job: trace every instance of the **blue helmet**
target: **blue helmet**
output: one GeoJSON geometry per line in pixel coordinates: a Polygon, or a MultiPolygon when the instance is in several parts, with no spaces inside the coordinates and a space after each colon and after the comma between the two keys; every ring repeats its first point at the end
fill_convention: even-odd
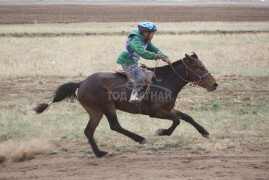
{"type": "Polygon", "coordinates": [[[138,24],[138,28],[140,33],[147,32],[153,32],[157,31],[157,28],[153,23],[149,22],[141,22],[138,24]]]}

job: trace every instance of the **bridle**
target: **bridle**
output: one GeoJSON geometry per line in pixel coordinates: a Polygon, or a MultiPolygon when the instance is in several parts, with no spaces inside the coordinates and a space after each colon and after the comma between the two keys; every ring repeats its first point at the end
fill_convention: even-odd
{"type": "MultiPolygon", "coordinates": [[[[198,77],[200,79],[197,81],[190,81],[182,77],[177,73],[172,65],[172,63],[169,64],[174,73],[181,79],[186,82],[191,84],[189,85],[195,87],[196,85],[200,85],[202,79],[210,74],[210,72],[208,72],[203,75],[199,75],[192,70],[192,69],[187,66],[183,60],[184,59],[180,59],[180,60],[177,61],[182,61],[186,68],[186,73],[188,78],[188,69],[198,77]]],[[[158,59],[155,64],[155,66],[153,70],[154,75],[155,73],[155,71],[157,67],[160,60],[160,59],[158,59]]],[[[142,99],[143,99],[145,95],[148,91],[150,86],[150,84],[148,84],[145,92],[142,96],[141,95],[142,99]]],[[[164,61],[166,61],[166,59],[162,59],[164,61]]]]}
{"type": "Polygon", "coordinates": [[[183,59],[178,60],[181,61],[182,61],[186,68],[186,73],[188,78],[189,74],[188,76],[188,69],[200,79],[196,81],[190,81],[182,77],[177,73],[172,65],[173,64],[169,64],[174,73],[181,79],[186,82],[189,83],[190,83],[191,86],[195,87],[196,85],[200,85],[203,78],[204,78],[209,75],[210,75],[210,72],[208,72],[202,75],[199,75],[195,72],[189,67],[186,64],[183,59]]]}

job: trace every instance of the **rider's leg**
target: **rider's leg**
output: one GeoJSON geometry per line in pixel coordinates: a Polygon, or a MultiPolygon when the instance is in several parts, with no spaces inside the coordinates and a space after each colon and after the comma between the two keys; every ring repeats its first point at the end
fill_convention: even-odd
{"type": "Polygon", "coordinates": [[[131,64],[133,65],[123,66],[123,70],[128,74],[131,76],[134,81],[132,93],[130,98],[129,102],[133,103],[134,102],[141,102],[141,99],[139,99],[139,92],[143,87],[145,80],[145,75],[143,71],[142,71],[140,67],[138,67],[138,64],[131,64]]]}

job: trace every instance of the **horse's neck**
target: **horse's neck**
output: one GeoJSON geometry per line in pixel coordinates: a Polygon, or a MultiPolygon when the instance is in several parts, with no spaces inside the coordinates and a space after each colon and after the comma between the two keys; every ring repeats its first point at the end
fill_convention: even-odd
{"type": "Polygon", "coordinates": [[[168,66],[162,67],[156,70],[156,79],[155,83],[160,85],[171,90],[173,94],[173,95],[177,96],[178,94],[181,90],[188,82],[182,79],[187,79],[186,69],[183,63],[178,62],[172,65],[177,74],[173,71],[171,67],[168,66]]]}

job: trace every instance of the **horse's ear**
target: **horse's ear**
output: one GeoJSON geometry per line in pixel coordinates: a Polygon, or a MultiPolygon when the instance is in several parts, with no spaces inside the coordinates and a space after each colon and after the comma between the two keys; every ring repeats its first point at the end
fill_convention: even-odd
{"type": "Polygon", "coordinates": [[[191,56],[190,56],[187,54],[185,54],[185,57],[189,60],[191,60],[191,56]]]}
{"type": "Polygon", "coordinates": [[[198,59],[198,57],[195,52],[194,53],[193,51],[191,56],[197,59],[198,59]]]}
{"type": "Polygon", "coordinates": [[[192,62],[194,60],[192,56],[190,56],[187,54],[185,54],[186,59],[190,62],[192,62]]]}

